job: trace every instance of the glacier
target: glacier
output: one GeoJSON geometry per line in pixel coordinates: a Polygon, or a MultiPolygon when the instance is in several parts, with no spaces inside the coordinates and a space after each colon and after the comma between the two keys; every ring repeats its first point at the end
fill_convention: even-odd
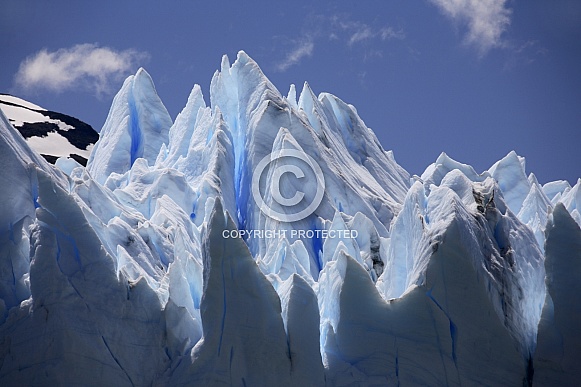
{"type": "Polygon", "coordinates": [[[331,386],[448,385],[575,385],[581,376],[580,305],[576,297],[581,288],[581,179],[573,186],[562,180],[541,185],[533,173],[527,175],[525,159],[513,151],[481,174],[443,153],[419,177],[398,166],[392,151],[385,151],[353,107],[328,92],[316,95],[306,82],[299,94],[293,84],[286,95],[281,94],[249,56],[241,50],[232,65],[226,55],[212,79],[208,104],[199,85],[194,86],[182,111],[173,121],[156,92],[152,79],[143,68],[127,79],[116,96],[86,167],[69,158],[60,158],[54,167],[33,151],[0,111],[0,180],[3,186],[0,207],[0,385],[136,385],[331,386]],[[304,202],[317,197],[317,206],[295,220],[292,206],[308,209],[304,202]],[[255,172],[270,164],[263,176],[255,172]]]}

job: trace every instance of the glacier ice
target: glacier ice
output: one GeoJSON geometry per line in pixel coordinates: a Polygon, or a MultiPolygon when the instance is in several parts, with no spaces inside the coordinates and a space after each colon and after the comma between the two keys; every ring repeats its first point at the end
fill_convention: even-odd
{"type": "Polygon", "coordinates": [[[581,341],[578,330],[581,325],[581,308],[578,298],[580,287],[579,277],[581,273],[581,231],[562,203],[558,203],[551,215],[547,229],[546,251],[547,283],[547,295],[538,333],[538,343],[535,354],[535,378],[542,384],[572,385],[576,384],[581,376],[581,371],[578,364],[581,353],[581,341]]]}
{"type": "Polygon", "coordinates": [[[204,291],[200,304],[200,313],[202,318],[203,334],[202,338],[187,357],[183,359],[172,374],[169,381],[171,385],[195,384],[212,385],[290,385],[291,364],[281,312],[281,304],[276,292],[270,282],[262,275],[244,243],[241,239],[233,239],[231,243],[224,243],[223,231],[235,229],[235,225],[229,214],[225,214],[219,198],[210,217],[209,228],[202,244],[202,255],[204,263],[203,283],[204,291]]]}
{"type": "Polygon", "coordinates": [[[0,164],[4,166],[0,221],[0,384],[5,385],[379,385],[494,385],[569,384],[578,379],[580,344],[575,332],[581,312],[576,306],[581,215],[581,179],[573,187],[563,180],[540,185],[534,174],[526,175],[525,159],[512,152],[482,173],[443,154],[419,176],[410,177],[364,123],[353,106],[328,93],[315,94],[306,82],[299,94],[294,84],[284,97],[249,56],[241,51],[232,65],[226,56],[211,81],[208,105],[199,86],[195,84],[184,108],[172,122],[145,69],[128,78],[117,95],[86,168],[71,160],[60,158],[54,168],[33,152],[0,112],[0,164]],[[263,159],[271,161],[269,171],[258,179],[265,206],[278,206],[299,191],[309,195],[315,186],[307,178],[275,171],[281,166],[304,167],[300,162],[268,156],[302,151],[318,163],[325,185],[320,204],[309,214],[293,222],[268,216],[253,199],[253,175],[263,159]],[[280,195],[266,192],[277,182],[280,195]]]}
{"type": "Polygon", "coordinates": [[[162,144],[167,143],[168,130],[172,123],[170,116],[158,96],[150,76],[144,69],[140,69],[135,75],[127,78],[121,89],[115,97],[105,124],[100,133],[100,141],[96,144],[91,153],[88,169],[98,182],[103,183],[111,173],[125,173],[137,159],[142,158],[150,164],[154,163],[162,144]]]}

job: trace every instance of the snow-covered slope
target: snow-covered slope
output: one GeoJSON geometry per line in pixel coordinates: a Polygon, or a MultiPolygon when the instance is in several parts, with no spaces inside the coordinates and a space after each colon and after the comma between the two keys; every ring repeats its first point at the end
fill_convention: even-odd
{"type": "Polygon", "coordinates": [[[86,168],[61,157],[53,168],[35,153],[2,115],[2,162],[14,172],[0,176],[6,181],[0,216],[0,313],[0,385],[254,385],[309,386],[432,385],[573,385],[579,376],[579,344],[573,329],[581,316],[572,296],[579,291],[580,186],[558,181],[541,186],[533,175],[526,176],[524,159],[512,152],[481,174],[443,154],[420,176],[411,176],[397,164],[391,151],[385,151],[352,106],[327,93],[316,96],[307,83],[298,96],[294,86],[283,96],[251,58],[241,51],[232,66],[226,57],[211,81],[209,106],[196,84],[182,112],[172,122],[145,69],[128,78],[115,98],[98,143],[94,146],[86,168]]]}
{"type": "Polygon", "coordinates": [[[24,136],[28,145],[53,164],[60,157],[70,157],[85,166],[93,146],[99,137],[91,126],[73,117],[60,113],[50,111],[17,97],[5,94],[0,94],[0,108],[13,126],[24,136]]]}

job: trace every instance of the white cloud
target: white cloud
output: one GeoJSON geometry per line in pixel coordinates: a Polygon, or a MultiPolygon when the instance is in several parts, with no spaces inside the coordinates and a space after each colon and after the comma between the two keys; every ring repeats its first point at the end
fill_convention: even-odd
{"type": "MultiPolygon", "coordinates": [[[[405,35],[402,29],[396,30],[389,26],[378,28],[374,28],[364,23],[348,21],[348,22],[341,21],[341,22],[336,23],[342,30],[346,31],[350,34],[347,42],[348,46],[352,46],[357,43],[377,38],[381,39],[383,41],[391,39],[396,39],[401,40],[405,38],[405,35]]],[[[336,17],[334,21],[338,21],[336,17]]]]}
{"type": "Polygon", "coordinates": [[[304,57],[312,55],[314,48],[314,43],[311,37],[306,37],[298,42],[295,48],[288,53],[284,60],[277,65],[277,69],[282,72],[286,71],[290,67],[294,65],[299,63],[304,57]]]}
{"type": "Polygon", "coordinates": [[[367,40],[375,36],[374,32],[368,26],[364,25],[359,29],[354,32],[350,37],[348,41],[348,45],[351,46],[356,43],[362,41],[367,40]]]}
{"type": "Polygon", "coordinates": [[[348,15],[334,15],[330,16],[316,15],[311,15],[309,19],[310,22],[308,26],[303,28],[306,30],[297,40],[290,40],[290,45],[291,49],[284,55],[284,59],[275,66],[276,70],[283,72],[292,66],[298,64],[306,57],[312,56],[316,44],[332,42],[346,46],[352,49],[359,46],[363,46],[364,50],[363,59],[382,56],[381,50],[376,47],[375,43],[379,43],[393,39],[403,40],[406,37],[402,28],[397,30],[390,26],[383,25],[383,26],[372,25],[350,19],[348,15]]]}
{"type": "Polygon", "coordinates": [[[466,25],[468,30],[465,39],[466,44],[473,45],[477,47],[481,55],[485,55],[490,49],[502,46],[501,36],[510,24],[511,9],[506,8],[506,0],[428,0],[440,8],[443,13],[451,19],[455,21],[466,25]]]}
{"type": "Polygon", "coordinates": [[[405,34],[403,30],[404,29],[395,30],[391,27],[384,27],[379,31],[379,35],[380,35],[382,40],[386,40],[393,39],[403,40],[405,38],[405,34]]]}
{"type": "Polygon", "coordinates": [[[95,44],[81,44],[68,48],[63,48],[53,52],[43,49],[37,53],[25,59],[21,64],[15,78],[16,85],[28,90],[42,88],[55,92],[61,92],[69,89],[81,87],[91,89],[99,95],[110,91],[111,83],[135,69],[138,62],[147,58],[147,54],[133,50],[116,51],[107,47],[100,47],[95,44]]]}

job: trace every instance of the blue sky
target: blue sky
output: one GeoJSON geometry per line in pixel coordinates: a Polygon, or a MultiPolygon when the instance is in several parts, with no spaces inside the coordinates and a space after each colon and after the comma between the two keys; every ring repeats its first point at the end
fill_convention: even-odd
{"type": "Polygon", "coordinates": [[[527,158],[527,172],[534,172],[541,183],[562,178],[574,183],[581,174],[581,2],[573,0],[501,0],[279,1],[214,2],[184,1],[102,1],[94,2],[3,0],[0,4],[0,51],[2,55],[0,91],[23,97],[46,108],[76,116],[100,130],[113,97],[124,78],[143,66],[153,77],[159,94],[173,118],[183,108],[193,84],[200,83],[207,99],[210,80],[224,53],[233,61],[238,50],[246,50],[284,95],[292,82],[299,88],[307,80],[315,92],[329,92],[354,105],[367,125],[374,130],[385,149],[393,150],[397,161],[412,174],[419,174],[444,151],[457,160],[474,166],[479,173],[512,150],[527,158]]]}

